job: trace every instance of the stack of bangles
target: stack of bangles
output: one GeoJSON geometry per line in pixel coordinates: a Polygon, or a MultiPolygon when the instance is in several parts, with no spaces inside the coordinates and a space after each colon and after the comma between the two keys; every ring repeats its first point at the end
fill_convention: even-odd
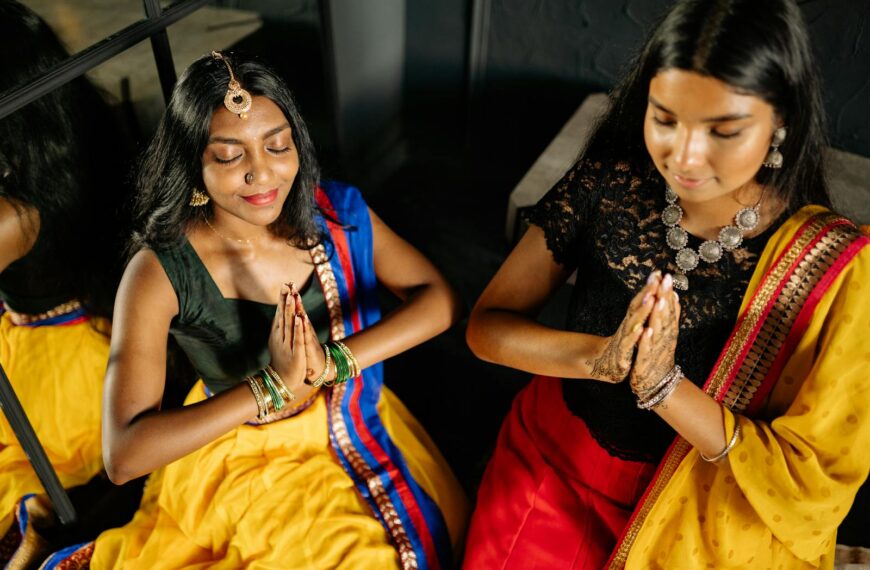
{"type": "Polygon", "coordinates": [[[637,405],[639,409],[650,410],[662,404],[667,397],[677,388],[684,378],[682,371],[679,365],[675,365],[660,381],[653,386],[635,391],[637,398],[637,405]]]}
{"type": "Polygon", "coordinates": [[[268,415],[283,410],[288,404],[296,399],[295,395],[289,390],[280,376],[271,366],[267,364],[265,368],[245,378],[251,389],[257,402],[258,410],[257,420],[264,421],[268,415]]]}
{"type": "Polygon", "coordinates": [[[305,381],[316,388],[323,386],[331,387],[335,384],[340,384],[345,382],[360,375],[361,370],[358,362],[348,347],[342,341],[329,341],[321,345],[324,351],[325,359],[325,366],[320,375],[312,380],[305,381]],[[333,367],[335,370],[335,377],[331,380],[327,380],[331,374],[333,367]]]}

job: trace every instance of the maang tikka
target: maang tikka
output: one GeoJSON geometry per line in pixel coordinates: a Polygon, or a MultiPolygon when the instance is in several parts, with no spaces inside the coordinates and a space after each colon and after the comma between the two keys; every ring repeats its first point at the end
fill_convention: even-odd
{"type": "Polygon", "coordinates": [[[252,98],[249,92],[243,89],[235,77],[232,69],[228,62],[220,52],[212,51],[211,54],[214,59],[223,61],[226,66],[230,76],[227,92],[224,98],[224,106],[231,112],[238,115],[242,119],[246,119],[248,111],[252,108],[252,98]]]}

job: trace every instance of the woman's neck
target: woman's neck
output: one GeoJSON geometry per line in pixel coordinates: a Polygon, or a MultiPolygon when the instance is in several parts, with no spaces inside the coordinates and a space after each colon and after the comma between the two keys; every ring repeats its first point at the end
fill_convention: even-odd
{"type": "Polygon", "coordinates": [[[759,203],[759,222],[756,228],[746,233],[746,237],[752,237],[766,230],[784,211],[784,203],[771,192],[763,192],[759,186],[757,189],[738,192],[728,195],[716,200],[701,202],[686,202],[680,201],[680,206],[683,210],[684,214],[680,224],[685,230],[691,234],[707,240],[716,240],[722,228],[734,224],[737,212],[744,208],[750,208],[759,203]]]}

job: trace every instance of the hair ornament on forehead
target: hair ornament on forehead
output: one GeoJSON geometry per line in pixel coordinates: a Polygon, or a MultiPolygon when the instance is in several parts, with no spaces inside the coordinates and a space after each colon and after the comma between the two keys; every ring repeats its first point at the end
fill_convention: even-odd
{"type": "Polygon", "coordinates": [[[235,77],[232,69],[230,65],[220,52],[212,51],[211,54],[214,59],[223,61],[226,66],[230,76],[227,92],[224,98],[224,106],[231,112],[238,115],[242,119],[247,119],[247,112],[251,109],[252,103],[252,98],[249,92],[243,89],[235,77]]]}

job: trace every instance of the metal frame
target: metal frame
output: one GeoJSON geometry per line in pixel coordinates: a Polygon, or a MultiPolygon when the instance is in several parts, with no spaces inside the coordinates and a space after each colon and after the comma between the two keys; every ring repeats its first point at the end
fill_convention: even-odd
{"type": "Polygon", "coordinates": [[[164,10],[160,8],[158,0],[143,0],[147,17],[129,26],[74,55],[47,71],[41,76],[27,84],[5,93],[0,99],[0,120],[46,94],[65,84],[145,39],[151,38],[154,55],[164,95],[167,101],[175,80],[174,66],[165,30],[169,26],[188,15],[209,2],[209,0],[180,0],[164,10]]]}
{"type": "MultiPolygon", "coordinates": [[[[150,39],[164,98],[167,102],[176,80],[173,61],[166,28],[206,4],[210,0],[180,0],[165,10],[160,7],[159,0],[143,0],[146,18],[137,22],[106,38],[53,67],[34,80],[2,95],[0,99],[0,120],[37,99],[71,81],[104,62],[145,39],[150,39]]],[[[61,524],[68,525],[76,521],[76,513],[67,493],[62,486],[0,362],[0,405],[55,508],[61,524]]]]}

